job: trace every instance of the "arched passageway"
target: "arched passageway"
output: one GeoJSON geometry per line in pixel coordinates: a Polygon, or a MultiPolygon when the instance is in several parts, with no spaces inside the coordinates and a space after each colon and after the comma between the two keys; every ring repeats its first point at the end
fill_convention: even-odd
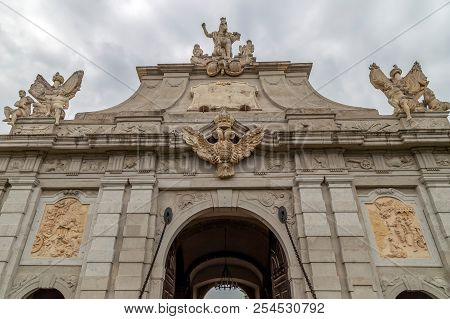
{"type": "Polygon", "coordinates": [[[396,299],[433,299],[433,297],[426,293],[422,291],[408,290],[404,290],[406,291],[402,291],[399,295],[397,295],[396,299]]]}
{"type": "Polygon", "coordinates": [[[247,298],[291,298],[288,276],[288,265],[284,251],[273,232],[257,219],[245,214],[241,214],[230,216],[212,216],[208,214],[204,214],[186,225],[174,240],[168,253],[165,265],[166,272],[163,288],[163,298],[204,298],[206,294],[212,298],[220,294],[220,289],[211,289],[230,279],[235,286],[227,292],[240,288],[247,298]]]}
{"type": "Polygon", "coordinates": [[[64,297],[62,293],[56,289],[37,289],[25,297],[25,299],[64,299],[64,297]]]}

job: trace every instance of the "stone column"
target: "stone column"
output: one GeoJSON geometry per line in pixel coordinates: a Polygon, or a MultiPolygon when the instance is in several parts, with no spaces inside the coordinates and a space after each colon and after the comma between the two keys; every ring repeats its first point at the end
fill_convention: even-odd
{"type": "Polygon", "coordinates": [[[334,224],[337,243],[340,249],[339,255],[340,260],[343,264],[345,271],[346,282],[343,288],[348,289],[351,298],[378,298],[376,282],[374,278],[373,268],[371,264],[369,242],[364,232],[360,216],[358,214],[357,198],[353,190],[352,182],[352,178],[348,176],[327,176],[326,181],[328,185],[333,223],[334,224]]]}
{"type": "Polygon", "coordinates": [[[6,298],[5,293],[14,274],[14,270],[18,263],[22,254],[23,247],[27,238],[32,214],[26,214],[30,209],[34,209],[32,203],[35,203],[37,196],[33,196],[33,191],[39,183],[35,177],[29,176],[27,177],[12,177],[8,180],[11,186],[8,192],[5,194],[6,198],[0,212],[0,298],[6,298]],[[24,224],[27,229],[23,230],[24,224]]]}
{"type": "Polygon", "coordinates": [[[436,244],[444,260],[444,263],[449,271],[450,259],[450,179],[445,176],[434,176],[431,175],[427,176],[421,176],[420,181],[423,186],[418,187],[420,191],[427,207],[428,213],[427,219],[429,219],[430,226],[436,240],[436,244]]]}
{"type": "Polygon", "coordinates": [[[97,209],[97,213],[93,222],[92,233],[90,239],[90,246],[82,268],[81,282],[79,294],[78,298],[105,298],[110,284],[112,267],[115,251],[116,241],[118,234],[121,215],[123,207],[123,200],[125,188],[128,181],[125,177],[105,177],[101,182],[101,187],[97,209]]]}
{"type": "Polygon", "coordinates": [[[154,215],[151,209],[153,193],[153,189],[155,184],[155,176],[143,176],[141,177],[130,178],[131,190],[130,197],[125,218],[125,224],[123,232],[123,236],[122,245],[120,250],[118,270],[114,287],[115,291],[114,298],[138,298],[139,293],[145,278],[144,268],[146,252],[147,250],[151,251],[153,247],[147,247],[147,241],[150,225],[154,223],[154,215]]]}
{"type": "MultiPolygon", "coordinates": [[[[318,298],[341,298],[341,287],[336,267],[336,260],[331,241],[331,237],[330,226],[327,217],[325,202],[322,193],[322,185],[323,177],[319,176],[302,176],[296,178],[297,185],[300,197],[300,207],[303,217],[304,230],[299,230],[299,234],[304,233],[307,245],[310,266],[310,270],[306,267],[307,271],[312,275],[311,281],[316,292],[318,298]]],[[[303,261],[307,264],[307,259],[303,261]]]]}

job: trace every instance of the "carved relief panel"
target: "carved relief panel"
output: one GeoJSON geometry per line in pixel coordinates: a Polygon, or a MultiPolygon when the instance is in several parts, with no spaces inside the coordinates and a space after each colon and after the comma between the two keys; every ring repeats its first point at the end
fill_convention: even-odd
{"type": "Polygon", "coordinates": [[[79,190],[70,190],[61,191],[56,193],[47,191],[43,192],[36,213],[22,257],[21,261],[21,265],[48,265],[56,262],[60,265],[77,265],[81,264],[84,253],[87,240],[90,221],[90,213],[97,197],[97,192],[92,192],[86,193],[79,190]]]}
{"type": "Polygon", "coordinates": [[[410,206],[395,198],[387,196],[381,196],[373,204],[366,204],[373,233],[374,231],[378,252],[382,257],[397,258],[429,258],[430,256],[422,231],[421,227],[417,219],[415,210],[410,206]]]}
{"type": "Polygon", "coordinates": [[[64,198],[53,204],[47,204],[45,208],[45,212],[32,246],[31,255],[34,257],[64,257],[68,258],[78,256],[85,227],[89,205],[83,204],[76,198],[64,198]]]}
{"type": "Polygon", "coordinates": [[[372,191],[367,195],[360,195],[363,211],[363,215],[368,233],[372,255],[377,265],[384,266],[436,266],[441,264],[435,245],[422,210],[417,202],[417,199],[414,193],[405,194],[393,188],[385,189],[381,188],[372,191]]]}

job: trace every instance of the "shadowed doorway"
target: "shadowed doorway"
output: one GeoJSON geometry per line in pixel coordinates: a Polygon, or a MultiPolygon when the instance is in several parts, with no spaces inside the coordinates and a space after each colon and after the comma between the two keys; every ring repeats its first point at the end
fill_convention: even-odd
{"type": "Polygon", "coordinates": [[[187,224],[175,239],[169,251],[166,261],[166,271],[163,292],[163,298],[204,298],[207,294],[209,298],[217,298],[231,296],[235,298],[291,298],[288,276],[288,267],[284,251],[272,231],[259,221],[253,217],[243,214],[232,216],[213,216],[206,214],[187,224]]]}

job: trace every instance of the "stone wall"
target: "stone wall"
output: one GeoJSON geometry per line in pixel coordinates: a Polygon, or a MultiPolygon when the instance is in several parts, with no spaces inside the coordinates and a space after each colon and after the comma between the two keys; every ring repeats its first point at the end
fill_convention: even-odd
{"type": "MultiPolygon", "coordinates": [[[[170,233],[175,234],[198,212],[213,207],[231,208],[238,207],[257,214],[280,235],[290,260],[290,279],[294,297],[308,296],[309,292],[288,239],[277,219],[275,207],[286,206],[290,214],[290,226],[316,293],[320,298],[392,298],[403,289],[423,290],[440,298],[449,297],[448,277],[449,265],[450,208],[449,151],[441,148],[416,148],[412,150],[360,151],[333,148],[324,150],[305,149],[287,153],[259,151],[236,169],[236,176],[228,180],[214,178],[214,170],[199,161],[186,161],[194,174],[186,174],[186,166],[163,163],[154,152],[131,153],[126,151],[98,153],[75,153],[64,155],[56,153],[4,153],[1,158],[7,167],[3,174],[0,221],[0,293],[2,298],[20,298],[37,288],[57,288],[68,298],[137,298],[163,227],[161,215],[165,207],[173,207],[175,218],[168,236],[163,239],[163,251],[168,248],[171,238],[170,233]],[[389,263],[377,249],[377,238],[382,232],[375,233],[368,208],[379,198],[395,198],[414,210],[414,224],[421,232],[405,235],[406,245],[414,250],[414,244],[407,242],[422,236],[426,249],[425,255],[399,255],[389,263]],[[38,238],[49,212],[62,216],[60,225],[50,224],[66,242],[42,255],[33,254],[37,247],[55,239],[49,235],[41,243],[38,238]],[[83,225],[78,225],[77,212],[82,207],[88,207],[83,225]],[[72,199],[65,205],[64,199],[72,199]]],[[[163,253],[155,265],[147,297],[159,297],[164,276],[163,253]]],[[[393,232],[406,224],[392,225],[393,232]]]]}

